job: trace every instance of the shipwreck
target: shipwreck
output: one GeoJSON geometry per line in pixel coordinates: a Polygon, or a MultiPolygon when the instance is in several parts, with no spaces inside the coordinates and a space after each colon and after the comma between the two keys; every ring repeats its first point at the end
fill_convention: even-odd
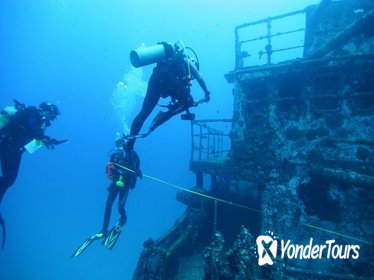
{"type": "Polygon", "coordinates": [[[374,279],[374,223],[374,58],[374,2],[370,0],[338,1],[323,0],[319,5],[306,7],[302,10],[243,24],[235,28],[235,68],[224,76],[233,85],[234,107],[232,119],[210,120],[195,120],[191,122],[191,136],[192,140],[190,169],[196,176],[196,185],[192,190],[205,196],[187,192],[178,192],[177,199],[187,205],[185,214],[165,236],[157,240],[146,240],[133,277],[134,280],[239,279],[374,279]],[[289,240],[307,245],[312,237],[318,245],[330,240],[343,245],[356,244],[359,248],[359,258],[341,257],[333,260],[288,258],[274,257],[272,265],[259,266],[256,237],[271,230],[275,240],[289,240]],[[303,16],[305,25],[290,30],[276,31],[277,23],[295,16],[303,16]],[[277,46],[277,42],[291,42],[286,37],[302,33],[303,43],[277,46]],[[278,61],[277,57],[298,49],[302,57],[278,61]],[[266,33],[257,35],[246,30],[263,24],[266,33]],[[250,61],[258,57],[261,62],[254,65],[250,61]]]}

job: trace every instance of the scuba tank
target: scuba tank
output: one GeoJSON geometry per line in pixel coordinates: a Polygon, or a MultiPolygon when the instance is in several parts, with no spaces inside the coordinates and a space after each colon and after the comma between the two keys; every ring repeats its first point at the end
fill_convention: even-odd
{"type": "Polygon", "coordinates": [[[1,129],[6,125],[8,124],[12,116],[14,116],[18,111],[23,110],[27,107],[22,103],[17,100],[13,100],[14,104],[13,106],[8,106],[3,109],[0,113],[0,129],[1,129]]]}
{"type": "MultiPolygon", "coordinates": [[[[165,42],[161,42],[155,45],[147,47],[142,46],[142,47],[135,49],[130,52],[130,59],[133,66],[137,68],[155,63],[161,62],[163,60],[173,58],[180,56],[186,58],[188,62],[193,62],[199,71],[199,60],[195,51],[191,48],[184,45],[183,41],[179,40],[175,45],[165,42]],[[195,59],[185,53],[188,49],[193,55],[195,59]]],[[[185,78],[187,81],[188,87],[192,85],[192,79],[189,63],[187,63],[187,71],[185,78]]]]}
{"type": "Polygon", "coordinates": [[[130,59],[133,66],[137,68],[155,63],[165,59],[173,57],[175,53],[175,49],[173,45],[169,43],[163,42],[162,42],[152,46],[146,47],[141,47],[131,51],[130,54],[130,59]]]}
{"type": "MultiPolygon", "coordinates": [[[[21,112],[26,109],[26,106],[22,103],[16,100],[12,100],[14,101],[14,105],[5,107],[0,113],[0,130],[4,127],[10,122],[11,118],[19,112],[21,112]]],[[[27,150],[30,154],[32,154],[40,148],[42,147],[42,140],[38,139],[33,139],[23,147],[27,150]]]]}
{"type": "Polygon", "coordinates": [[[19,110],[15,107],[17,106],[6,106],[0,113],[0,129],[1,129],[6,125],[8,124],[12,116],[16,114],[18,111],[19,110]]]}

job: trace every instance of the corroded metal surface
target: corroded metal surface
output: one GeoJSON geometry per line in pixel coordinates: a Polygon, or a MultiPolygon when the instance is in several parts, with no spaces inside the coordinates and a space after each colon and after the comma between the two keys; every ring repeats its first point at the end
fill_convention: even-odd
{"type": "Polygon", "coordinates": [[[180,194],[177,199],[187,205],[186,216],[163,238],[152,243],[152,252],[145,246],[133,279],[222,279],[286,279],[290,277],[301,279],[368,279],[374,276],[374,247],[367,244],[374,235],[373,218],[374,184],[374,62],[373,1],[324,1],[319,6],[308,9],[304,58],[273,65],[258,67],[237,68],[226,76],[234,85],[234,109],[231,133],[231,151],[224,157],[194,160],[190,161],[190,169],[197,174],[200,191],[203,186],[203,174],[211,175],[211,185],[208,194],[256,208],[261,211],[255,215],[227,206],[219,206],[215,211],[212,203],[192,195],[180,194]],[[332,238],[344,244],[359,244],[361,259],[329,262],[319,260],[304,262],[293,259],[285,263],[277,261],[275,266],[263,270],[259,269],[254,252],[253,235],[263,233],[269,229],[280,237],[307,243],[310,237],[321,243],[332,238]],[[150,276],[145,267],[155,259],[161,267],[150,276]],[[223,234],[214,236],[213,225],[223,234]],[[190,269],[190,278],[183,272],[183,267],[190,269]],[[249,230],[242,228],[243,223],[249,230]]]}

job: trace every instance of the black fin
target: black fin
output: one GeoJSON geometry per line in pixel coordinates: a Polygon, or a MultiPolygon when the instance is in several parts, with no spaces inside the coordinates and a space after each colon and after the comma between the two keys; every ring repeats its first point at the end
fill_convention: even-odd
{"type": "Polygon", "coordinates": [[[1,248],[4,249],[6,238],[6,231],[5,222],[0,212],[0,224],[2,228],[2,239],[1,248]]]}
{"type": "Polygon", "coordinates": [[[100,239],[104,237],[104,235],[103,235],[99,233],[99,234],[92,235],[92,236],[85,240],[73,254],[71,257],[77,257],[81,255],[88,247],[93,241],[100,239]]]}
{"type": "Polygon", "coordinates": [[[121,233],[121,226],[117,224],[117,225],[112,228],[109,233],[107,237],[103,240],[102,244],[108,248],[108,249],[112,250],[118,239],[121,233]]]}

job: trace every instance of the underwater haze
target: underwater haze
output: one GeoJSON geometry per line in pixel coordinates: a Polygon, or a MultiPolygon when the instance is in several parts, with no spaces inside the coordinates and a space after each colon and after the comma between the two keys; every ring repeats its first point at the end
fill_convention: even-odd
{"type": "MultiPolygon", "coordinates": [[[[173,1],[169,0],[152,1],[140,0],[136,1],[50,0],[2,0],[0,4],[0,107],[5,108],[16,99],[28,105],[37,105],[43,101],[56,103],[62,113],[47,131],[47,135],[60,139],[68,138],[68,142],[52,150],[42,149],[32,155],[24,154],[16,183],[8,190],[1,205],[1,211],[7,225],[7,242],[4,250],[0,251],[0,280],[131,279],[144,241],[150,237],[156,239],[163,235],[183,213],[185,207],[175,199],[176,190],[146,178],[139,180],[135,189],[130,192],[126,207],[128,220],[114,249],[110,252],[98,242],[92,245],[78,258],[70,257],[83,240],[101,228],[109,180],[105,177],[105,167],[117,132],[127,132],[132,120],[140,109],[153,65],[137,69],[131,67],[129,52],[143,44],[149,46],[161,41],[174,42],[181,40],[196,51],[200,60],[200,69],[211,92],[211,101],[192,110],[198,118],[232,118],[232,85],[227,83],[223,75],[234,69],[234,29],[236,25],[304,8],[320,1],[290,0],[173,1]]],[[[185,187],[194,187],[196,177],[188,170],[191,144],[189,122],[182,121],[177,116],[160,127],[149,137],[137,141],[135,148],[141,159],[142,173],[185,187]]],[[[195,82],[191,93],[198,101],[204,94],[195,82]]],[[[144,124],[142,132],[146,130],[158,109],[158,107],[144,124]]],[[[115,202],[111,222],[112,226],[118,219],[115,202]]]]}

